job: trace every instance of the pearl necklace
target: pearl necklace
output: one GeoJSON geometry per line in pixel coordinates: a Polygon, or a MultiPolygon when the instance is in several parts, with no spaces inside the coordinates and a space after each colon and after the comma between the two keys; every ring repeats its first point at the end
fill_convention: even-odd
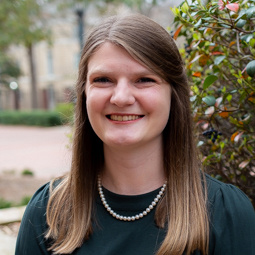
{"type": "Polygon", "coordinates": [[[152,202],[143,212],[138,214],[134,216],[123,216],[119,214],[118,214],[113,210],[111,208],[107,202],[104,195],[101,183],[101,179],[102,178],[98,177],[98,189],[101,201],[107,211],[115,218],[122,221],[133,221],[138,220],[142,218],[152,211],[152,210],[156,205],[159,201],[164,193],[164,192],[166,188],[166,181],[164,184],[157,195],[152,202]]]}

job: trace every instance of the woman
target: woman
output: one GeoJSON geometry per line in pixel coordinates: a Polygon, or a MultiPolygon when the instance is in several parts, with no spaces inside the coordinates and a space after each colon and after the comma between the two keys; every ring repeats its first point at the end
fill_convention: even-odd
{"type": "Polygon", "coordinates": [[[255,254],[255,218],[254,211],[247,197],[238,189],[215,180],[201,172],[194,143],[189,98],[189,88],[182,60],[174,42],[167,32],[156,23],[141,15],[136,14],[123,17],[111,17],[95,28],[88,37],[81,57],[77,87],[77,101],[71,173],[42,187],[34,196],[28,206],[21,225],[16,248],[16,255],[25,254],[118,254],[161,255],[202,254],[247,255],[255,254]]]}

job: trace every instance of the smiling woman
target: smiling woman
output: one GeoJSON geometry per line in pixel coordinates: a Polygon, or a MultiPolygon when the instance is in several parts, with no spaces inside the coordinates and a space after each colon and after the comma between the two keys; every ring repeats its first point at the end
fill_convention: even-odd
{"type": "Polygon", "coordinates": [[[24,254],[29,255],[39,254],[110,255],[116,254],[127,255],[214,255],[222,254],[226,255],[255,254],[255,215],[249,199],[237,188],[217,181],[201,172],[194,140],[189,98],[190,93],[184,66],[178,50],[171,36],[161,26],[144,16],[135,14],[122,17],[116,16],[106,19],[91,32],[86,41],[81,58],[77,86],[77,97],[75,127],[71,170],[69,174],[47,184],[37,191],[28,206],[22,222],[17,242],[16,255],[24,254]]]}
{"type": "Polygon", "coordinates": [[[162,133],[165,127],[169,117],[171,97],[170,89],[170,85],[155,73],[134,59],[124,48],[109,42],[104,42],[97,50],[90,59],[88,63],[88,72],[86,86],[85,90],[87,111],[90,123],[97,136],[104,142],[104,150],[110,149],[109,147],[125,145],[125,150],[129,144],[129,148],[140,148],[146,144],[154,147],[160,147],[162,140],[162,133]]]}

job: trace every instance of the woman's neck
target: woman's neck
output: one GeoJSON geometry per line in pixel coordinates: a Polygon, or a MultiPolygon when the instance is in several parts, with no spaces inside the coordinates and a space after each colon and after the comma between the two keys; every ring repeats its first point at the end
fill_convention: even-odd
{"type": "Polygon", "coordinates": [[[149,192],[158,188],[165,182],[165,178],[163,162],[163,153],[162,144],[158,144],[156,147],[154,143],[154,146],[149,146],[141,148],[136,148],[121,150],[118,148],[111,148],[104,146],[105,165],[103,170],[101,174],[102,184],[104,187],[113,192],[118,194],[133,195],[143,194],[149,192]]]}

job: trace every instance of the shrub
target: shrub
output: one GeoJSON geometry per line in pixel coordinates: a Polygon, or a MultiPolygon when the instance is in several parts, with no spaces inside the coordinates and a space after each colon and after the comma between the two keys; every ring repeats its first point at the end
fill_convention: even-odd
{"type": "Polygon", "coordinates": [[[21,174],[24,176],[33,176],[34,175],[33,171],[32,171],[29,169],[24,169],[21,174]]]}
{"type": "Polygon", "coordinates": [[[42,126],[46,127],[53,126],[61,125],[64,123],[63,122],[59,114],[55,111],[41,111],[37,110],[39,111],[24,112],[20,111],[1,111],[0,114],[0,124],[15,125],[21,125],[38,126],[42,126]]]}
{"type": "Polygon", "coordinates": [[[18,205],[19,206],[26,206],[29,202],[31,200],[31,196],[27,196],[23,197],[18,205]]]}
{"type": "Polygon", "coordinates": [[[22,198],[20,202],[17,203],[17,202],[10,201],[0,197],[0,209],[2,209],[14,207],[19,206],[26,206],[29,202],[31,200],[31,196],[26,196],[22,198]]]}
{"type": "Polygon", "coordinates": [[[0,209],[9,208],[13,206],[13,203],[10,201],[5,200],[5,199],[0,197],[0,209]]]}
{"type": "Polygon", "coordinates": [[[74,110],[74,104],[72,103],[61,103],[57,105],[55,110],[59,113],[62,120],[64,124],[72,123],[73,122],[74,110]]]}
{"type": "Polygon", "coordinates": [[[199,0],[192,0],[190,5],[186,0],[177,8],[172,8],[175,15],[175,24],[177,29],[173,37],[184,36],[186,41],[185,50],[181,50],[186,60],[187,71],[192,85],[192,92],[191,99],[194,117],[197,129],[198,145],[201,150],[203,164],[209,173],[224,181],[236,185],[249,195],[255,206],[255,104],[255,5],[255,0],[235,1],[230,2],[226,0],[210,1],[205,5],[199,0]]]}

